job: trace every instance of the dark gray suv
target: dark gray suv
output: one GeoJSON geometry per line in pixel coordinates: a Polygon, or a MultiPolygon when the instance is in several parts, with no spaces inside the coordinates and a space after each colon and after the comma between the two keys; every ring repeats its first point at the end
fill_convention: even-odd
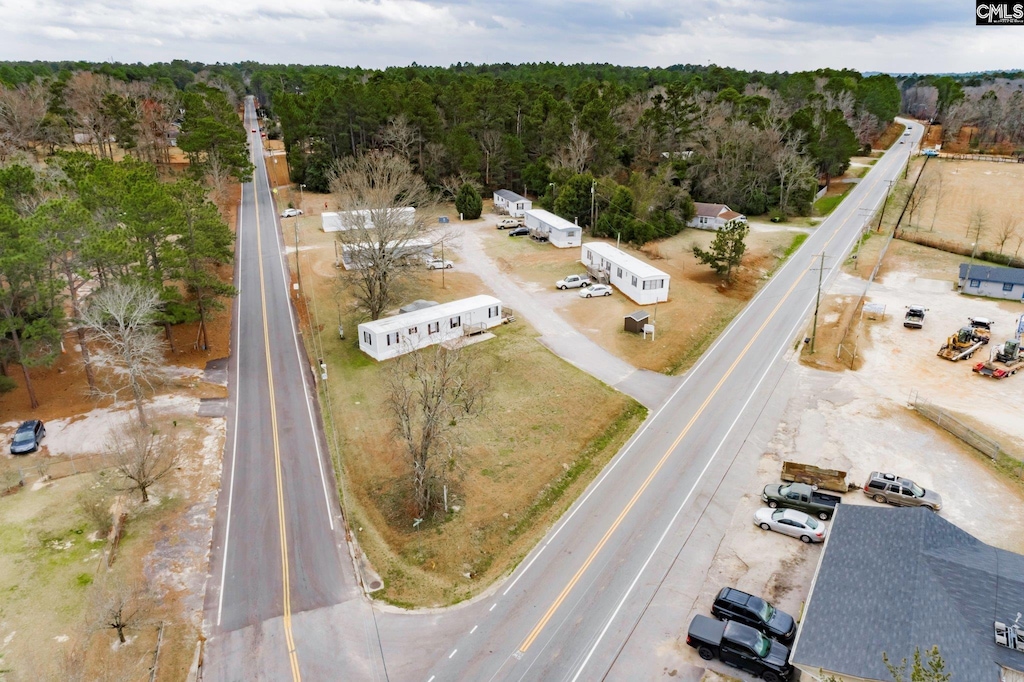
{"type": "Polygon", "coordinates": [[[11,454],[26,454],[37,450],[42,439],[46,434],[45,426],[41,420],[30,420],[22,423],[19,427],[15,434],[10,447],[11,454]]]}
{"type": "Polygon", "coordinates": [[[935,492],[927,490],[916,484],[911,480],[887,473],[872,472],[868,478],[863,489],[864,493],[878,502],[892,504],[898,506],[921,506],[929,508],[935,511],[940,511],[942,504],[941,497],[935,492]]]}

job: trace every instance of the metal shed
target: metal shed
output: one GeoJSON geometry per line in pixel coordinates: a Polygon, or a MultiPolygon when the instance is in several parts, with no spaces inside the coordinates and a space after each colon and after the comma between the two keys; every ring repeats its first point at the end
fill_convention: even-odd
{"type": "Polygon", "coordinates": [[[648,322],[649,316],[648,312],[641,310],[637,311],[624,317],[624,330],[628,332],[639,333],[643,332],[644,325],[648,322]]]}

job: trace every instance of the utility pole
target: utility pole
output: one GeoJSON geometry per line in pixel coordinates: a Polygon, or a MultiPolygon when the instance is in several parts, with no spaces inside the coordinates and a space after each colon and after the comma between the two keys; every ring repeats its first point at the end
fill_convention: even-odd
{"type": "Polygon", "coordinates": [[[441,243],[441,256],[442,264],[441,262],[442,268],[441,266],[442,274],[442,289],[446,288],[445,285],[445,277],[446,263],[444,259],[444,241],[442,238],[441,243]]]}
{"type": "Polygon", "coordinates": [[[591,190],[591,228],[593,228],[596,222],[596,192],[595,194],[596,186],[596,180],[593,180],[591,190]]]}
{"type": "Polygon", "coordinates": [[[815,353],[816,332],[819,312],[821,288],[823,278],[824,262],[825,254],[824,251],[817,256],[820,260],[818,269],[819,273],[813,322],[810,349],[811,354],[815,353]]]}
{"type": "Polygon", "coordinates": [[[296,273],[298,286],[301,293],[301,275],[299,261],[299,249],[298,226],[297,218],[293,217],[295,246],[296,273]]]}

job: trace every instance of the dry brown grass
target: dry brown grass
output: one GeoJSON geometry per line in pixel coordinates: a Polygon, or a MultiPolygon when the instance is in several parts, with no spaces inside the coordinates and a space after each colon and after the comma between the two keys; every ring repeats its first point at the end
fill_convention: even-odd
{"type": "MultiPolygon", "coordinates": [[[[351,295],[337,289],[332,236],[319,231],[319,218],[307,215],[300,221],[301,265],[310,310],[321,331],[322,353],[329,365],[331,417],[338,430],[346,514],[354,535],[385,583],[382,598],[397,604],[416,606],[448,604],[466,599],[509,572],[636,428],[644,412],[631,400],[557,358],[536,341],[536,332],[522,321],[493,330],[497,338],[467,347],[465,351],[490,373],[492,387],[485,400],[483,413],[465,424],[461,473],[449,492],[449,502],[460,509],[445,518],[429,519],[415,531],[408,501],[408,466],[391,433],[390,419],[383,407],[382,366],[358,350],[356,332],[359,315],[350,311],[351,295]],[[340,340],[334,332],[340,313],[348,339],[340,340]],[[572,473],[581,461],[588,462],[581,473],[572,473]],[[576,477],[567,483],[567,471],[576,477]]],[[[447,271],[417,271],[402,300],[424,298],[445,302],[486,290],[478,278],[457,268],[447,271]]]]}

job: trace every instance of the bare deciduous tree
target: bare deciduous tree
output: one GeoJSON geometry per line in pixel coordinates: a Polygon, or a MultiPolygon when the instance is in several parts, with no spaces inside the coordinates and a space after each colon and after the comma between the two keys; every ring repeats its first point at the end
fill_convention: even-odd
{"type": "Polygon", "coordinates": [[[994,237],[999,246],[999,253],[1002,254],[1006,244],[1018,234],[1020,226],[1020,219],[1013,212],[1005,214],[996,231],[994,237]]]}
{"type": "Polygon", "coordinates": [[[943,196],[943,189],[944,177],[940,166],[933,175],[935,188],[935,201],[932,218],[929,231],[934,230],[934,226],[943,196]]]}
{"type": "Polygon", "coordinates": [[[415,173],[407,159],[388,152],[372,151],[358,157],[350,157],[340,161],[332,175],[331,186],[338,204],[344,210],[341,214],[342,229],[337,236],[346,252],[346,261],[349,265],[348,277],[356,292],[357,305],[373,319],[378,319],[393,302],[396,288],[409,273],[411,262],[431,243],[439,243],[444,236],[435,231],[436,202],[421,176],[415,173]],[[415,206],[414,215],[404,207],[415,206]]]}
{"type": "Polygon", "coordinates": [[[576,118],[572,120],[569,138],[564,147],[560,149],[553,160],[554,166],[571,169],[574,173],[579,174],[583,172],[591,158],[593,152],[596,147],[596,142],[587,131],[580,127],[576,118]]]}
{"type": "Polygon", "coordinates": [[[908,226],[913,226],[915,223],[915,216],[927,200],[931,193],[931,179],[921,178],[909,196],[907,202],[908,226]]]}
{"type": "Polygon", "coordinates": [[[141,284],[118,282],[102,289],[91,296],[87,307],[82,311],[81,324],[88,334],[95,350],[93,356],[97,367],[105,370],[106,393],[116,399],[126,391],[131,392],[142,425],[147,425],[143,404],[144,396],[161,373],[165,344],[153,322],[161,304],[157,292],[141,284]]]}
{"type": "Polygon", "coordinates": [[[419,130],[411,124],[405,114],[400,114],[391,119],[381,131],[380,136],[382,146],[393,151],[407,160],[411,159],[412,153],[421,140],[419,130]]]}
{"type": "Polygon", "coordinates": [[[41,131],[50,98],[48,89],[39,80],[10,89],[0,86],[0,135],[6,138],[12,146],[21,149],[28,149],[41,138],[41,131]]]}
{"type": "Polygon", "coordinates": [[[173,471],[179,460],[177,443],[171,436],[164,435],[142,423],[131,421],[126,421],[112,433],[108,446],[119,481],[115,485],[116,490],[124,492],[138,491],[141,495],[143,504],[148,502],[150,488],[173,471]]]}
{"type": "Polygon", "coordinates": [[[475,188],[480,193],[483,187],[472,177],[463,171],[455,175],[451,175],[447,176],[440,181],[440,191],[445,199],[449,201],[454,201],[461,187],[465,184],[469,184],[475,188]]]}
{"type": "Polygon", "coordinates": [[[490,185],[491,160],[493,156],[500,156],[503,147],[501,131],[493,129],[488,129],[481,132],[479,136],[479,144],[485,156],[485,184],[490,185]]]}
{"type": "Polygon", "coordinates": [[[422,350],[405,354],[393,360],[386,374],[387,396],[386,407],[394,419],[394,431],[401,443],[411,465],[415,507],[420,518],[424,517],[436,504],[439,493],[457,467],[460,450],[458,424],[478,411],[487,386],[487,375],[466,360],[459,347],[449,348],[444,345],[436,345],[422,350]]]}
{"type": "Polygon", "coordinates": [[[95,616],[99,629],[111,629],[115,631],[121,644],[126,643],[125,631],[145,625],[151,605],[151,600],[145,589],[140,585],[115,575],[111,575],[103,586],[97,585],[92,592],[91,609],[95,616]]]}

